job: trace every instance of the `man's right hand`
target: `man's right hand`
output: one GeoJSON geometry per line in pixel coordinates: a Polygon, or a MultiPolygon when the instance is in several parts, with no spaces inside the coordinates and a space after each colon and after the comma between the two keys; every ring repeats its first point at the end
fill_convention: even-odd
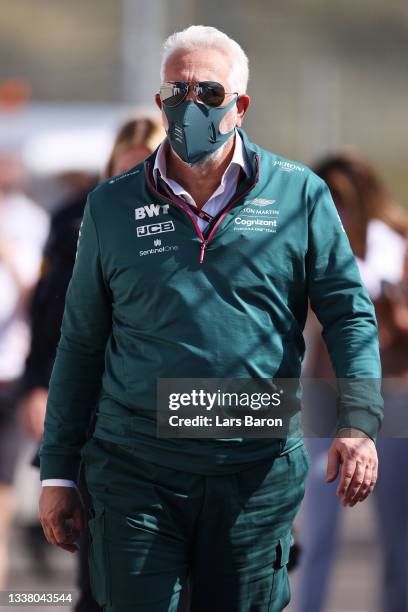
{"type": "Polygon", "coordinates": [[[44,486],[42,492],[39,503],[39,518],[42,525],[45,536],[48,542],[70,552],[76,552],[78,547],[75,543],[85,525],[85,510],[78,489],[72,487],[48,486],[44,486]]]}

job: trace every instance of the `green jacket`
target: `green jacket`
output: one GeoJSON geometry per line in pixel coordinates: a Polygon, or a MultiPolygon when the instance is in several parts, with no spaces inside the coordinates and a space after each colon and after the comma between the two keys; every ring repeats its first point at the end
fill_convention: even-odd
{"type": "MultiPolygon", "coordinates": [[[[156,382],[158,378],[299,378],[305,345],[302,334],[309,302],[323,326],[323,333],[337,378],[381,379],[377,332],[373,306],[364,288],[345,233],[326,184],[305,166],[289,161],[249,143],[244,131],[240,131],[252,168],[253,176],[241,182],[234,198],[201,234],[192,212],[176,204],[156,189],[152,174],[155,154],[132,170],[102,183],[89,195],[81,227],[76,260],[68,292],[57,354],[50,383],[43,443],[41,449],[41,478],[77,479],[80,455],[93,410],[97,408],[96,436],[134,446],[135,453],[159,464],[200,473],[215,473],[240,469],[249,463],[285,451],[285,444],[276,440],[164,439],[156,437],[156,382]]],[[[374,438],[382,419],[382,399],[362,405],[345,399],[339,403],[339,427],[358,427],[374,438]]]]}

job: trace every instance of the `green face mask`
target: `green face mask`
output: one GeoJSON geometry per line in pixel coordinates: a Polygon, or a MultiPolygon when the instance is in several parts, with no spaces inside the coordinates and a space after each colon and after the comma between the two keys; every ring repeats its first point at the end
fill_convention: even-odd
{"type": "Polygon", "coordinates": [[[224,134],[220,132],[219,127],[223,118],[236,102],[236,98],[224,107],[212,107],[192,101],[185,101],[175,107],[162,106],[169,124],[167,135],[172,148],[183,161],[192,165],[202,160],[215,151],[227,141],[233,133],[235,128],[224,134]]]}

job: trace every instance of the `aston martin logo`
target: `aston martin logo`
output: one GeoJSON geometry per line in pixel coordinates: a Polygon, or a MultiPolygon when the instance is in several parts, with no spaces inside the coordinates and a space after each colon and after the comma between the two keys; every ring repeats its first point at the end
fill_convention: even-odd
{"type": "Polygon", "coordinates": [[[250,205],[260,206],[262,207],[274,204],[277,200],[272,200],[261,198],[255,198],[255,199],[248,201],[245,202],[245,204],[250,205]]]}

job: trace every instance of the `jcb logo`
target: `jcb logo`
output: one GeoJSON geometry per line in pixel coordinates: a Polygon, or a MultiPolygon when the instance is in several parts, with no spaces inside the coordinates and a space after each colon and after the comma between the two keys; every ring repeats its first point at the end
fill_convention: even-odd
{"type": "Polygon", "coordinates": [[[165,221],[167,222],[157,223],[151,224],[137,227],[137,236],[140,237],[148,236],[157,234],[171,231],[175,231],[174,225],[173,221],[165,221]]]}
{"type": "Polygon", "coordinates": [[[163,205],[163,206],[155,204],[149,204],[151,205],[146,205],[142,207],[135,208],[135,219],[138,220],[143,219],[147,217],[152,218],[161,214],[159,213],[168,214],[169,205],[163,205]]]}

